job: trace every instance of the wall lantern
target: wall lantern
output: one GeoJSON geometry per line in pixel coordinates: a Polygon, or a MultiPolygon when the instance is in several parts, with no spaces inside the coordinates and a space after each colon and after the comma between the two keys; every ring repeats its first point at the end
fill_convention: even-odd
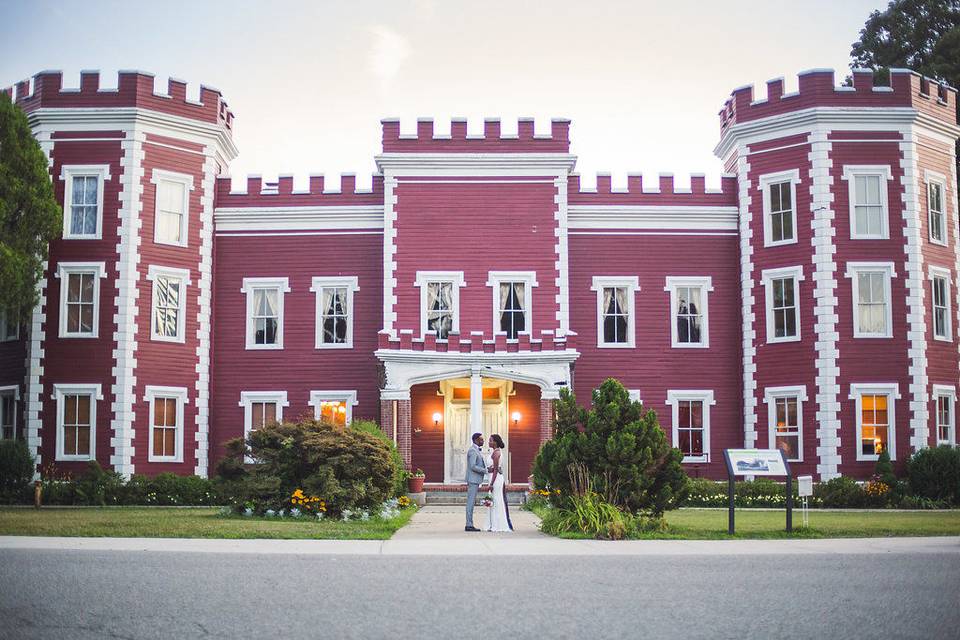
{"type": "Polygon", "coordinates": [[[517,424],[521,418],[521,416],[520,412],[516,411],[514,411],[511,416],[514,426],[517,426],[517,424]]]}
{"type": "Polygon", "coordinates": [[[440,413],[439,412],[435,412],[432,416],[433,421],[435,427],[439,425],[439,421],[440,422],[442,417],[440,413]]]}

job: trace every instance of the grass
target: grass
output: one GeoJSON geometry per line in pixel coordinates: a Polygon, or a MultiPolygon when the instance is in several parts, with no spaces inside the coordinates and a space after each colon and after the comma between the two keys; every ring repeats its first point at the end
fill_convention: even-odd
{"type": "MultiPolygon", "coordinates": [[[[666,513],[667,531],[643,534],[640,539],[750,539],[930,536],[960,535],[960,510],[942,511],[881,512],[821,511],[809,511],[809,527],[801,527],[801,512],[794,510],[794,533],[785,533],[785,512],[738,509],[735,514],[735,536],[727,535],[728,512],[724,509],[681,509],[666,513]]],[[[560,537],[582,539],[588,537],[581,534],[564,534],[560,537]]],[[[533,508],[534,513],[542,517],[543,507],[533,508]]]]}
{"type": "Polygon", "coordinates": [[[247,518],[239,516],[222,516],[218,508],[205,507],[189,508],[143,508],[133,507],[69,508],[46,507],[40,510],[25,508],[0,508],[0,535],[92,537],[152,537],[246,539],[358,539],[387,540],[412,517],[415,509],[405,509],[397,517],[390,520],[351,521],[347,522],[330,520],[320,522],[313,520],[247,518]]]}

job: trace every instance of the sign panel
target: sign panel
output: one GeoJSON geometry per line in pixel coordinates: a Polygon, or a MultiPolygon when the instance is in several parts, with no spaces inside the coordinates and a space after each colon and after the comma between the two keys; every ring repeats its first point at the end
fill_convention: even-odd
{"type": "Polygon", "coordinates": [[[809,475],[804,476],[800,476],[797,478],[798,484],[798,497],[808,497],[813,495],[813,478],[809,475]]]}
{"type": "Polygon", "coordinates": [[[727,449],[726,452],[729,458],[732,473],[737,476],[787,476],[788,474],[783,457],[779,449],[727,449]]]}

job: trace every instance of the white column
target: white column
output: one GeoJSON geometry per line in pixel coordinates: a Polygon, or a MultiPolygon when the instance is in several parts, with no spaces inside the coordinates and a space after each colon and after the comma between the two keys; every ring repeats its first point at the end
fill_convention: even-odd
{"type": "Polygon", "coordinates": [[[471,376],[470,389],[470,414],[471,434],[483,431],[482,426],[482,380],[479,371],[474,371],[471,376]]]}

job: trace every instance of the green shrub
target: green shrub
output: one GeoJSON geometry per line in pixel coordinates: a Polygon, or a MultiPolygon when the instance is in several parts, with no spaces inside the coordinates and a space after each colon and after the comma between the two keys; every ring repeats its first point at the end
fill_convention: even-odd
{"type": "Polygon", "coordinates": [[[960,505],[960,449],[947,446],[940,446],[935,448],[921,449],[908,459],[907,467],[910,489],[913,494],[919,497],[954,505],[960,505]]]}
{"type": "Polygon", "coordinates": [[[391,462],[394,468],[394,472],[392,482],[392,497],[399,497],[407,494],[407,480],[408,476],[402,456],[394,441],[385,433],[381,429],[375,422],[367,420],[353,420],[350,425],[350,428],[373,435],[384,442],[389,448],[391,462]]]}
{"type": "Polygon", "coordinates": [[[34,459],[26,444],[23,440],[1,440],[0,445],[0,502],[8,503],[19,502],[29,499],[30,493],[29,489],[33,478],[35,467],[34,459]]]}
{"type": "Polygon", "coordinates": [[[893,465],[888,451],[884,450],[879,455],[875,465],[874,473],[875,477],[893,490],[898,486],[898,480],[895,474],[893,465]]]}
{"type": "Polygon", "coordinates": [[[868,502],[868,497],[864,488],[854,480],[846,476],[839,476],[828,481],[818,483],[814,489],[814,495],[824,508],[858,508],[866,506],[868,502]]]}
{"type": "Polygon", "coordinates": [[[555,436],[543,444],[534,462],[534,481],[538,488],[560,489],[561,494],[552,494],[551,499],[559,507],[572,492],[569,472],[572,465],[582,465],[588,469],[590,484],[608,504],[632,512],[645,511],[657,515],[680,506],[686,497],[687,478],[680,464],[682,456],[679,450],[670,447],[653,411],[644,411],[641,403],[631,401],[627,390],[617,380],[609,379],[593,392],[592,407],[588,410],[580,407],[568,389],[562,389],[557,408],[555,436]]]}
{"type": "Polygon", "coordinates": [[[589,492],[581,496],[574,495],[570,497],[565,507],[552,509],[545,514],[541,527],[544,532],[553,535],[568,533],[584,534],[594,538],[609,539],[621,539],[626,536],[629,516],[615,506],[605,501],[596,493],[589,492]]]}
{"type": "Polygon", "coordinates": [[[87,468],[74,483],[75,487],[75,503],[84,505],[97,506],[104,506],[108,504],[117,504],[118,498],[122,493],[124,485],[124,479],[118,472],[104,470],[97,461],[92,460],[87,463],[87,468]]]}

